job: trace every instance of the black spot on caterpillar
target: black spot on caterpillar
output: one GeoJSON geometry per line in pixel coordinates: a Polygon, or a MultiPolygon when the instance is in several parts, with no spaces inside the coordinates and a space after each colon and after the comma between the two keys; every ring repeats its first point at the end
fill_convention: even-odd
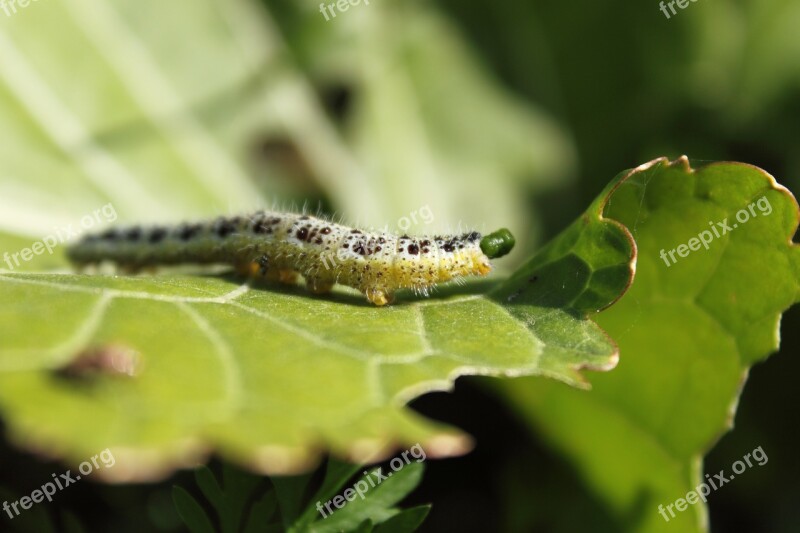
{"type": "Polygon", "coordinates": [[[67,249],[67,254],[73,264],[80,266],[109,261],[132,273],[146,267],[182,264],[232,264],[241,272],[256,273],[284,282],[294,282],[299,274],[305,278],[307,288],[314,293],[326,293],[337,283],[352,287],[362,292],[372,304],[381,306],[391,302],[397,289],[409,288],[426,295],[433,285],[471,275],[487,275],[491,270],[490,259],[503,256],[513,248],[515,241],[509,230],[502,229],[484,237],[475,231],[459,235],[411,237],[363,231],[302,214],[261,211],[249,216],[223,217],[208,222],[186,223],[170,228],[159,226],[147,228],[138,226],[109,230],[99,235],[89,235],[67,249]]]}

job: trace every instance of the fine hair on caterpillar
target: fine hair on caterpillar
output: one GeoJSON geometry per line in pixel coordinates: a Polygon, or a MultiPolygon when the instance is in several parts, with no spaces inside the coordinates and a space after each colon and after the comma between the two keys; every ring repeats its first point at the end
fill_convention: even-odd
{"type": "Polygon", "coordinates": [[[507,254],[514,246],[514,238],[508,230],[502,229],[484,237],[474,231],[461,234],[411,237],[405,234],[398,236],[386,232],[360,230],[305,214],[274,211],[260,211],[248,216],[221,217],[213,220],[168,226],[112,228],[102,233],[89,235],[68,249],[68,256],[74,265],[81,266],[108,261],[131,273],[149,267],[184,264],[230,264],[239,272],[285,283],[294,283],[301,274],[308,290],[316,294],[329,292],[336,283],[361,291],[371,303],[380,306],[390,303],[398,289],[412,289],[415,293],[427,295],[435,285],[467,276],[488,274],[492,269],[490,260],[507,254]]]}
{"type": "MultiPolygon", "coordinates": [[[[417,209],[411,211],[406,215],[404,215],[397,219],[397,223],[394,228],[390,228],[389,223],[385,224],[382,228],[378,228],[371,226],[367,228],[363,227],[358,228],[363,231],[372,233],[377,232],[387,233],[393,230],[403,233],[419,225],[429,225],[435,222],[435,217],[430,205],[427,204],[417,209]]],[[[318,213],[317,218],[326,218],[331,221],[331,218],[320,216],[318,213]]],[[[340,219],[339,224],[346,225],[340,219]]]]}

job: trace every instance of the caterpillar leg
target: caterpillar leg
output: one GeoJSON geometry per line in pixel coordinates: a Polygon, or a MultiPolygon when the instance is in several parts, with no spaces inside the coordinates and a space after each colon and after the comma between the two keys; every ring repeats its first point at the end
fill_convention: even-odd
{"type": "Polygon", "coordinates": [[[97,263],[86,261],[72,261],[71,263],[73,268],[77,273],[81,274],[85,274],[92,271],[97,268],[97,263]]]}
{"type": "Polygon", "coordinates": [[[250,277],[260,276],[267,280],[287,284],[296,284],[298,277],[298,273],[290,269],[278,269],[271,266],[267,256],[262,256],[253,261],[241,264],[235,265],[236,271],[241,274],[250,277]]]}
{"type": "Polygon", "coordinates": [[[394,294],[383,289],[372,288],[368,288],[364,291],[368,301],[377,306],[383,306],[392,303],[394,300],[394,294]]]}
{"type": "Polygon", "coordinates": [[[136,275],[142,272],[144,268],[142,265],[140,265],[129,263],[121,263],[117,265],[117,269],[120,274],[125,275],[136,275]]]}
{"type": "Polygon", "coordinates": [[[253,277],[257,276],[260,272],[261,268],[257,262],[249,262],[247,263],[239,263],[234,266],[235,272],[240,275],[246,277],[253,277]]]}
{"type": "Polygon", "coordinates": [[[296,271],[289,269],[281,269],[279,270],[268,270],[265,275],[265,279],[272,281],[276,281],[280,283],[287,284],[296,284],[298,279],[298,274],[296,271]]]}
{"type": "Polygon", "coordinates": [[[329,293],[333,287],[335,283],[333,281],[325,280],[313,277],[306,277],[306,284],[308,291],[314,294],[322,294],[329,293]]]}
{"type": "Polygon", "coordinates": [[[235,271],[239,274],[248,277],[255,277],[259,275],[266,277],[269,270],[269,258],[265,254],[253,260],[235,264],[234,267],[235,271]]]}

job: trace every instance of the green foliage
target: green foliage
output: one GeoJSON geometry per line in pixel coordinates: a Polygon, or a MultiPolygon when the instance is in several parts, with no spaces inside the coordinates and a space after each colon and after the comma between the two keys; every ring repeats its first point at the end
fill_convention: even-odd
{"type": "MultiPolygon", "coordinates": [[[[706,506],[700,502],[666,522],[658,513],[658,504],[669,505],[702,482],[701,458],[730,425],[749,367],[779,348],[778,326],[782,312],[800,299],[800,248],[790,242],[799,222],[798,206],[792,195],[764,172],[747,165],[723,162],[692,171],[684,159],[667,166],[664,161],[646,165],[617,179],[603,215],[632,229],[638,248],[637,273],[632,287],[619,302],[596,318],[619,344],[624,361],[613,372],[589,377],[593,390],[588,394],[538,380],[521,379],[497,388],[550,443],[574,465],[588,491],[601,503],[618,530],[657,531],[703,531],[706,526],[706,506]],[[711,228],[712,221],[722,236],[668,266],[659,254],[662,249],[670,250],[711,228]],[[752,204],[751,214],[737,221],[736,213],[752,204]],[[726,221],[731,231],[724,231],[715,223],[726,221]]],[[[754,439],[741,455],[762,443],[754,439]]],[[[549,514],[548,508],[539,508],[540,518],[549,514]]]]}
{"type": "MultiPolygon", "coordinates": [[[[204,533],[216,531],[223,533],[257,533],[285,531],[295,533],[335,533],[341,531],[388,533],[407,533],[415,530],[424,520],[431,506],[422,506],[401,510],[394,506],[416,488],[422,478],[423,464],[411,462],[390,475],[375,487],[354,495],[340,509],[330,504],[331,499],[341,494],[347,483],[364,467],[331,459],[328,463],[321,482],[314,492],[309,491],[315,485],[312,474],[287,477],[260,478],[224,464],[222,482],[218,482],[209,468],[201,467],[195,471],[195,480],[205,499],[199,501],[180,486],[173,487],[173,499],[181,518],[192,533],[204,533]],[[214,510],[214,520],[205,511],[209,508],[214,510]],[[326,511],[326,502],[333,512],[326,511]],[[316,506],[321,503],[322,513],[316,506]]],[[[367,476],[360,476],[353,486],[367,476]]]]}
{"type": "MultiPolygon", "coordinates": [[[[426,205],[436,216],[427,232],[444,229],[458,221],[509,228],[528,237],[517,247],[517,264],[536,240],[537,222],[527,208],[524,195],[556,183],[555,174],[570,166],[569,143],[552,121],[507,94],[483,72],[453,28],[433,10],[419,6],[371,6],[369,31],[352,33],[343,26],[320,33],[326,55],[342,48],[343,31],[375,51],[348,86],[370,104],[356,107],[346,127],[320,107],[315,89],[336,81],[323,73],[322,57],[306,58],[274,22],[298,7],[230,3],[223,18],[213,0],[135,6],[118,0],[91,6],[68,3],[28,11],[3,32],[0,116],[15,136],[0,148],[4,163],[0,212],[0,247],[13,253],[62,228],[73,226],[103,205],[113,206],[119,222],[176,221],[186,217],[253,208],[254,204],[323,195],[350,219],[382,227],[426,205]],[[243,145],[288,146],[290,164],[256,161],[243,145]],[[39,52],[46,33],[50,48],[80,58],[89,77],[76,89],[68,60],[39,52]],[[434,52],[423,45],[428,35],[442,43],[434,52]],[[152,20],[171,29],[153,34],[152,20]],[[202,56],[201,70],[186,68],[202,56]],[[464,105],[477,97],[481,106],[464,105]]],[[[121,479],[152,479],[215,448],[227,459],[267,472],[291,472],[310,467],[321,448],[359,461],[378,457],[394,446],[422,442],[433,456],[463,453],[470,444],[461,432],[411,413],[403,404],[422,393],[449,388],[460,375],[548,375],[580,385],[577,367],[610,368],[615,346],[579,309],[519,306],[484,295],[498,283],[444,290],[432,301],[407,300],[389,310],[369,309],[344,291],[329,299],[312,298],[301,291],[244,287],[239,280],[194,275],[124,278],[53,273],[52,268],[66,268],[61,245],[52,256],[44,253],[0,273],[0,298],[10,303],[0,310],[0,404],[11,440],[23,447],[43,446],[73,462],[114,444],[119,464],[103,473],[121,479]],[[70,381],[76,367],[119,357],[142,363],[134,377],[102,371],[70,381]],[[564,344],[552,353],[531,325],[548,321],[564,344]],[[497,341],[508,343],[502,355],[492,348],[497,341]]],[[[600,280],[598,306],[616,299],[629,281],[632,250],[621,249],[613,258],[621,267],[611,279],[600,280]]],[[[573,287],[567,272],[546,282],[573,287]]],[[[513,270],[512,254],[498,269],[513,270]]]]}
{"type": "MultiPolygon", "coordinates": [[[[308,469],[323,450],[360,461],[387,454],[391,448],[420,441],[433,456],[462,453],[470,442],[461,431],[418,415],[404,405],[423,393],[450,388],[459,375],[538,376],[492,383],[566,465],[596,507],[565,491],[559,479],[519,478],[508,500],[555,530],[606,524],[613,530],[705,530],[707,510],[699,504],[665,524],[655,509],[686,494],[702,474],[702,456],[730,426],[748,369],[778,347],[778,318],[798,298],[798,255],[791,239],[797,223],[797,204],[760,170],[725,163],[696,170],[659,161],[605,184],[619,166],[667,152],[757,161],[791,180],[800,168],[797,105],[799,5],[789,0],[699,2],[673,20],[664,21],[654,4],[588,4],[577,10],[567,4],[502,0],[492,4],[446,0],[431,3],[387,0],[325,24],[314,2],[181,0],[165,3],[113,1],[40,4],[6,20],[0,31],[0,121],[9,133],[0,144],[0,251],[17,251],[111,202],[123,222],[165,221],[246,210],[263,203],[323,205],[352,221],[383,228],[427,204],[437,221],[416,231],[439,231],[460,222],[483,229],[507,226],[520,242],[498,265],[502,275],[486,283],[442,290],[429,301],[406,297],[390,309],[369,309],[346,290],[318,299],[299,290],[241,285],[241,280],[192,272],[140,278],[75,275],[67,270],[60,246],[0,274],[0,409],[12,443],[76,463],[111,445],[119,464],[100,473],[121,480],[157,478],[216,451],[227,460],[276,474],[308,469]],[[767,194],[774,209],[668,267],[658,257],[762,195],[767,194]],[[580,167],[581,184],[551,203],[540,194],[573,178],[580,167]],[[550,232],[568,228],[534,254],[548,210],[550,232]],[[581,369],[611,369],[621,355],[619,369],[584,379],[581,369]],[[133,377],[107,362],[136,363],[133,377]],[[566,226],[592,200],[585,214],[566,226]]],[[[252,532],[269,520],[280,530],[309,519],[303,478],[273,478],[269,492],[201,470],[196,477],[203,501],[176,489],[176,505],[188,523],[252,532]]],[[[350,530],[406,531],[416,526],[428,510],[419,507],[390,515],[387,506],[354,505],[339,518],[350,530]]],[[[751,493],[744,501],[781,506],[776,490],[751,493]]],[[[772,387],[790,396],[792,372],[772,387]]],[[[55,527],[33,510],[30,517],[42,531],[55,527]]],[[[788,474],[796,462],[786,459],[779,470],[788,474]]],[[[77,522],[60,513],[64,527],[77,522]]]]}
{"type": "Polygon", "coordinates": [[[0,297],[9,302],[0,312],[0,332],[6,340],[6,350],[0,354],[0,401],[12,435],[21,445],[56,441],[67,456],[77,460],[115,443],[118,466],[103,473],[148,478],[174,465],[178,457],[191,456],[199,443],[217,448],[224,456],[268,472],[291,472],[308,466],[315,458],[314,446],[319,440],[337,454],[369,461],[394,443],[421,443],[434,457],[463,452],[468,444],[458,431],[420,418],[402,405],[426,391],[447,389],[458,375],[547,375],[579,386],[583,381],[576,368],[610,369],[617,355],[612,341],[584,315],[617,299],[631,281],[632,242],[621,226],[601,220],[596,208],[506,283],[499,284],[487,295],[487,285],[476,284],[468,295],[455,288],[427,302],[413,297],[389,309],[376,309],[343,290],[332,298],[312,298],[299,289],[255,288],[222,278],[169,276],[130,278],[50,274],[0,274],[0,297]],[[86,357],[130,357],[139,366],[132,377],[107,369],[80,382],[65,381],[57,377],[86,357]],[[534,287],[530,282],[535,270],[541,278],[534,287]],[[183,379],[188,368],[192,379],[183,379]]]}

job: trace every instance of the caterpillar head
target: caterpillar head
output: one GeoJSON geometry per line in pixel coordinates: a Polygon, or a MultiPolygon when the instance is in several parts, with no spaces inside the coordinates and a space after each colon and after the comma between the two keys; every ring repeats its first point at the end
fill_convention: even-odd
{"type": "Polygon", "coordinates": [[[508,229],[502,228],[482,238],[480,242],[480,247],[483,253],[490,259],[499,258],[509,253],[513,248],[515,244],[515,238],[508,229]]]}
{"type": "Polygon", "coordinates": [[[515,244],[515,239],[508,229],[503,228],[492,233],[482,238],[476,233],[471,233],[468,240],[473,241],[480,239],[479,246],[480,252],[477,252],[481,259],[477,266],[476,273],[480,275],[487,275],[491,270],[491,265],[489,260],[501,257],[509,253],[513,248],[515,244]]]}

